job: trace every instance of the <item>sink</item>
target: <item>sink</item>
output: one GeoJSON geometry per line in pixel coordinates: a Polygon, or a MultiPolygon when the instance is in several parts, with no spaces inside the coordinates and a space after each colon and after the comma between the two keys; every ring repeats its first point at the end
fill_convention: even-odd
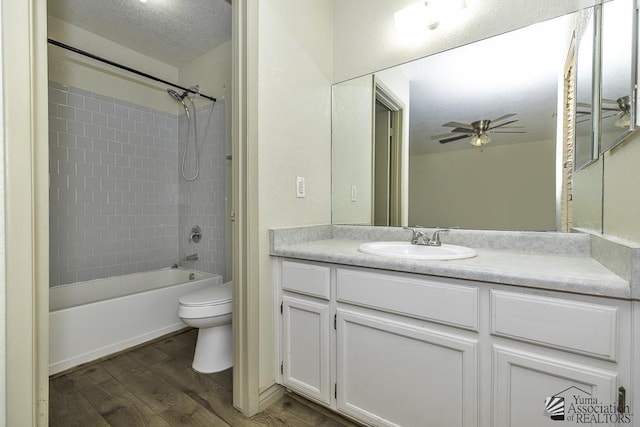
{"type": "Polygon", "coordinates": [[[470,258],[477,255],[475,250],[466,247],[448,244],[443,244],[440,246],[434,246],[418,245],[407,242],[372,242],[361,244],[358,249],[362,252],[375,255],[399,258],[431,260],[446,260],[470,258]]]}

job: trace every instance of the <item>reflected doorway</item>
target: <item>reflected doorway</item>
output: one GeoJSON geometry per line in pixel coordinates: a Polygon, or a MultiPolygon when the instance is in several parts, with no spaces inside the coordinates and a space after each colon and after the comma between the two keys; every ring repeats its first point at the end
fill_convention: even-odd
{"type": "Polygon", "coordinates": [[[395,100],[393,96],[380,85],[376,84],[374,120],[373,169],[373,191],[372,195],[373,203],[373,224],[377,226],[401,226],[401,218],[400,194],[401,187],[401,157],[402,149],[401,145],[402,111],[401,104],[395,100]]]}

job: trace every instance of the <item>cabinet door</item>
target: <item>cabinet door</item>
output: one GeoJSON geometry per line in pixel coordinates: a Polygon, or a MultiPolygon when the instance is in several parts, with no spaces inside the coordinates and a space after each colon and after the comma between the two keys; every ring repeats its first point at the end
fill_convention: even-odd
{"type": "Polygon", "coordinates": [[[429,426],[476,426],[478,416],[477,363],[477,341],[396,322],[383,317],[373,316],[349,310],[337,309],[337,409],[372,425],[429,426]]]}
{"type": "Polygon", "coordinates": [[[576,424],[615,426],[618,415],[615,410],[617,397],[616,386],[617,373],[570,362],[571,354],[564,360],[549,358],[533,353],[516,351],[494,345],[493,356],[493,427],[537,427],[576,424]]]}
{"type": "Polygon", "coordinates": [[[330,405],[330,315],[328,304],[284,296],[283,301],[282,347],[283,361],[283,381],[284,385],[311,398],[330,405]]]}

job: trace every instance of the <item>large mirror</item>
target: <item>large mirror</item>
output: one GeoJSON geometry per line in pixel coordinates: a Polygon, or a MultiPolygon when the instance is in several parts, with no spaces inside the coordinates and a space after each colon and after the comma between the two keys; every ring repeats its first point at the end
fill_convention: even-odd
{"type": "Polygon", "coordinates": [[[631,119],[634,115],[634,106],[632,101],[634,90],[635,76],[633,59],[634,39],[628,35],[634,34],[635,0],[615,0],[602,5],[601,55],[600,122],[600,152],[604,152],[626,137],[635,127],[635,122],[631,119]]]}
{"type": "MultiPolygon", "coordinates": [[[[335,85],[333,97],[333,142],[332,207],[334,224],[412,225],[510,230],[567,230],[571,228],[571,176],[566,167],[573,155],[567,141],[572,140],[568,126],[568,88],[576,75],[567,72],[575,65],[575,30],[580,25],[586,28],[592,12],[581,11],[335,85]],[[382,176],[378,169],[380,152],[386,160],[382,176]],[[379,125],[378,117],[383,117],[389,128],[379,125]]],[[[601,185],[580,190],[594,193],[585,199],[601,199],[601,185]]]]}

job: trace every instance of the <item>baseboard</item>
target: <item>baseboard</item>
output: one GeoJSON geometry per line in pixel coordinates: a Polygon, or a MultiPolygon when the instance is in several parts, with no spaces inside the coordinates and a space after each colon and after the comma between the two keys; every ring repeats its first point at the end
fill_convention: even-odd
{"type": "Polygon", "coordinates": [[[278,384],[273,384],[265,390],[260,393],[259,398],[259,413],[276,402],[284,395],[285,391],[284,387],[278,384]]]}

